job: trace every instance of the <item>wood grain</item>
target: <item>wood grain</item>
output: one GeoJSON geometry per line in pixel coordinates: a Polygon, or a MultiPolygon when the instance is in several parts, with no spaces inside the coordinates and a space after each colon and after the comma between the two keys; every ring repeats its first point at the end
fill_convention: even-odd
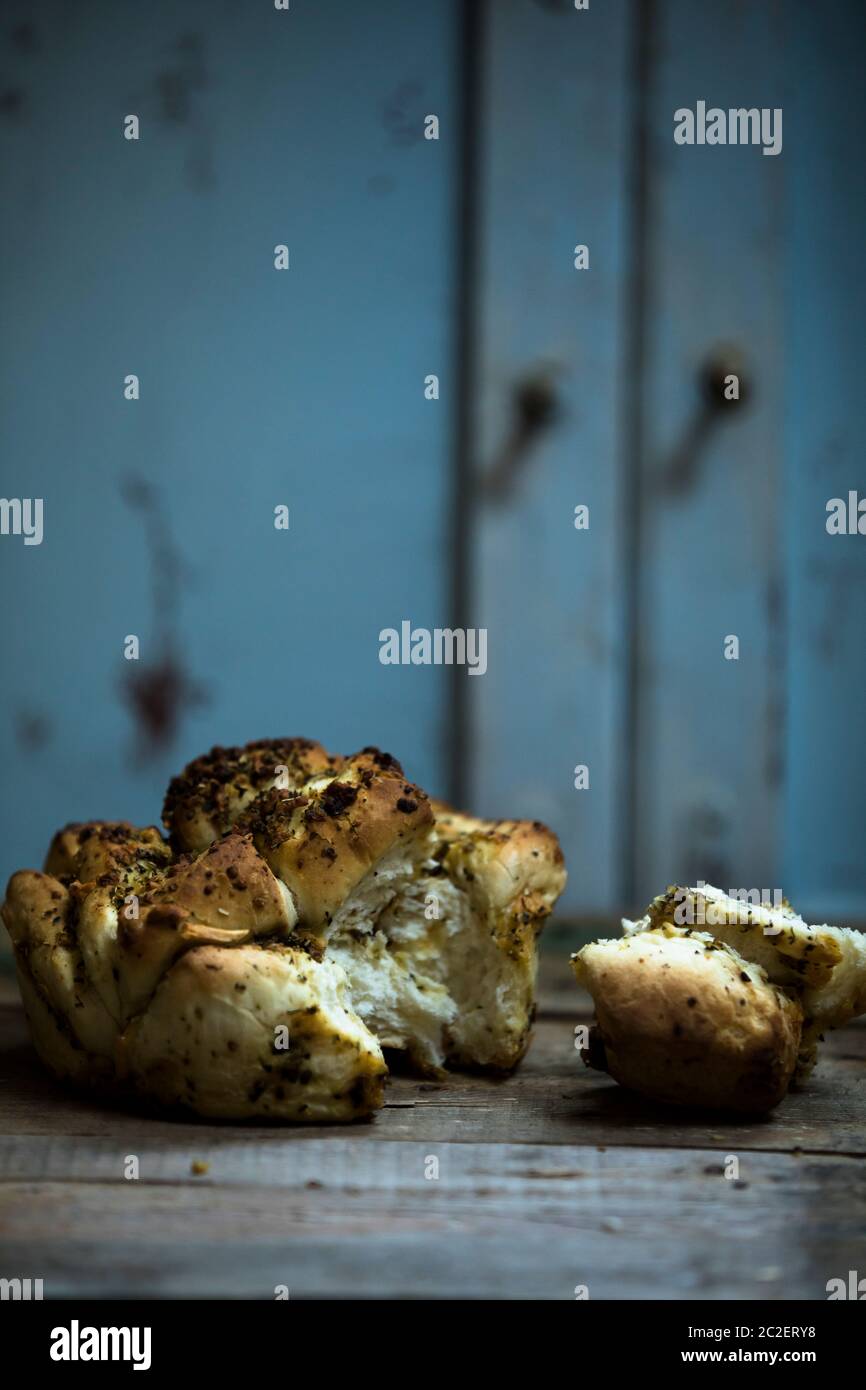
{"type": "Polygon", "coordinates": [[[483,680],[471,680],[474,808],[497,817],[505,805],[557,828],[570,873],[562,910],[610,909],[620,904],[621,769],[622,559],[627,540],[618,470],[626,258],[630,212],[626,191],[629,131],[629,6],[612,0],[584,14],[518,0],[498,0],[486,6],[479,242],[480,260],[476,291],[478,382],[474,446],[477,476],[486,480],[515,441],[515,391],[539,375],[550,382],[556,406],[548,427],[515,445],[513,483],[499,501],[479,490],[475,535],[473,620],[489,627],[489,669],[483,680]],[[574,790],[575,765],[589,765],[590,788],[574,790]],[[590,507],[589,530],[574,529],[576,506],[590,507]],[[589,247],[589,269],[576,270],[574,247],[589,247]]]}
{"type": "Polygon", "coordinates": [[[385,1109],[372,1124],[292,1130],[157,1120],[70,1095],[46,1077],[30,1049],[20,1007],[7,997],[0,1009],[0,1271],[45,1278],[47,1297],[273,1298],[276,1285],[287,1285],[292,1297],[572,1299],[577,1285],[587,1285],[590,1298],[824,1298],[826,1281],[858,1265],[866,1216],[863,1068],[866,1028],[855,1025],[833,1036],[815,1080],[768,1119],[751,1123],[652,1107],[585,1069],[572,1048],[573,1023],[589,1014],[562,957],[544,962],[542,1006],[534,1046],[516,1076],[501,1082],[460,1075],[443,1085],[394,1077],[385,1109]],[[132,1154],[138,1159],[138,1180],[125,1177],[132,1154]]]}
{"type": "Polygon", "coordinates": [[[273,1298],[275,1284],[287,1284],[292,1297],[489,1297],[573,1299],[575,1285],[587,1284],[591,1298],[822,1298],[827,1280],[857,1265],[866,1203],[854,1160],[754,1154],[742,1163],[739,1183],[723,1178],[722,1165],[699,1150],[662,1151],[598,1150],[582,1147],[441,1144],[439,1181],[424,1181],[425,1144],[392,1145],[319,1138],[301,1146],[273,1138],[286,1160],[233,1154],[204,1178],[183,1178],[163,1154],[165,1181],[18,1181],[0,1186],[5,1266],[31,1269],[46,1280],[46,1296],[196,1296],[273,1298]]]}
{"type": "Polygon", "coordinates": [[[734,23],[713,23],[704,9],[685,0],[662,0],[658,6],[648,103],[650,200],[647,233],[647,335],[643,386],[645,430],[641,463],[640,605],[637,616],[640,698],[637,747],[637,835],[636,898],[648,902],[659,881],[694,882],[698,877],[725,886],[784,888],[799,907],[796,882],[782,882],[779,857],[784,735],[784,624],[783,512],[779,505],[783,458],[780,328],[783,304],[782,209],[786,157],[768,158],[752,147],[675,146],[672,112],[706,94],[721,107],[739,107],[744,90],[761,91],[759,106],[783,106],[783,51],[773,40],[778,15],[767,3],[743,7],[734,23]],[[702,399],[701,368],[716,351],[743,359],[741,401],[724,403],[705,439],[689,448],[679,481],[672,474],[702,399]],[[725,660],[722,647],[728,634],[739,637],[740,660],[725,660]]]}
{"type": "MultiPolygon", "coordinates": [[[[546,969],[544,998],[530,1053],[514,1076],[500,1080],[457,1073],[442,1084],[394,1075],[389,1083],[385,1107],[371,1124],[328,1127],[329,1137],[352,1138],[356,1144],[393,1141],[617,1145],[632,1147],[690,1147],[866,1155],[863,1063],[866,1058],[866,1027],[859,1023],[828,1037],[819,1067],[804,1090],[792,1093],[770,1117],[751,1119],[665,1109],[621,1089],[605,1076],[585,1068],[574,1049],[573,1026],[590,1018],[587,997],[568,984],[569,973],[559,961],[546,969]]],[[[206,1143],[254,1144],[280,1137],[281,1143],[300,1144],[322,1137],[321,1128],[282,1130],[261,1126],[230,1126],[152,1117],[67,1091],[44,1071],[30,1048],[23,1014],[17,1005],[0,1006],[0,1055],[4,1064],[0,1089],[0,1135],[113,1138],[122,1146],[143,1135],[196,1150],[206,1143]]]]}

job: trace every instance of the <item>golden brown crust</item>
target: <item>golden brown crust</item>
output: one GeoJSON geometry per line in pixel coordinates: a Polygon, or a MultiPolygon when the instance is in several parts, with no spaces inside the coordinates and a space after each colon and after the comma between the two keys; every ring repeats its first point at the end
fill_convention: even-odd
{"type": "Polygon", "coordinates": [[[422,790],[406,780],[398,763],[370,748],[343,762],[338,778],[314,778],[295,794],[271,789],[258,796],[237,824],[252,831],[258,850],[291,892],[297,905],[298,930],[320,945],[326,940],[331,923],[350,895],[389,853],[403,849],[409,857],[419,858],[425,851],[427,834],[433,819],[429,800],[422,790]]]}
{"type": "Polygon", "coordinates": [[[229,950],[200,945],[183,955],[161,979],[149,1008],[130,1023],[120,1040],[121,1071],[138,1092],[167,1105],[186,1106],[202,1116],[215,1118],[345,1122],[366,1117],[382,1104],[386,1069],[378,1043],[341,1001],[344,984],[339,968],[288,948],[261,949],[250,945],[229,950]]]}
{"type": "Polygon", "coordinates": [[[705,891],[673,885],[651,902],[646,914],[651,926],[680,925],[686,907],[698,927],[744,951],[752,941],[763,947],[763,955],[769,960],[776,956],[778,965],[787,969],[786,983],[799,984],[819,988],[827,983],[842,957],[840,942],[825,928],[808,926],[789,906],[774,908],[737,900],[705,884],[705,891]]]}
{"type": "Polygon", "coordinates": [[[295,922],[293,901],[255,850],[250,836],[232,833],[197,857],[183,855],[167,872],[154,880],[140,897],[120,901],[113,886],[102,886],[85,893],[81,907],[78,934],[90,971],[110,1009],[120,1024],[145,1007],[164,972],[177,957],[196,944],[239,946],[259,938],[288,939],[295,922]]]}
{"type": "Polygon", "coordinates": [[[566,877],[562,853],[556,836],[539,822],[498,821],[493,823],[483,823],[451,844],[444,862],[454,878],[468,883],[470,895],[482,910],[496,913],[517,910],[543,915],[549,912],[563,888],[566,877]]]}
{"type": "Polygon", "coordinates": [[[256,850],[250,833],[232,832],[197,856],[185,855],[168,865],[169,851],[156,830],[96,823],[68,829],[54,840],[52,862],[71,869],[68,884],[50,875],[24,871],[13,876],[1,911],[14,945],[21,989],[38,1052],[56,1074],[82,1084],[131,1092],[167,1106],[182,1105],[214,1118],[348,1121],[365,1117],[381,1104],[384,1064],[378,1042],[346,1006],[344,977],[338,965],[316,961],[301,947],[291,947],[296,919],[295,902],[256,850]],[[264,1039],[291,1014],[296,1077],[286,1058],[269,1059],[264,1039]],[[231,1020],[223,1052],[215,1044],[231,1020]]]}
{"type": "Polygon", "coordinates": [[[808,925],[784,899],[779,906],[744,900],[747,895],[733,896],[704,882],[697,888],[673,886],[653,901],[640,921],[623,923],[627,934],[639,933],[654,926],[687,934],[693,928],[685,923],[696,923],[695,930],[704,930],[762,968],[769,980],[800,1000],[805,1020],[796,1080],[803,1081],[815,1065],[818,1041],[825,1030],[837,1027],[866,1012],[866,936],[862,932],[826,925],[808,925]]]}
{"type": "Polygon", "coordinates": [[[138,828],[124,822],[68,825],[55,836],[46,862],[52,873],[16,875],[2,912],[15,944],[24,1000],[39,1053],[58,1074],[220,1118],[343,1120],[363,1117],[381,1103],[384,1066],[376,1031],[429,1072],[445,1064],[509,1071],[525,1051],[533,1012],[538,933],[565,880],[557,838],[538,823],[480,820],[448,811],[435,826],[431,803],[391,755],[369,746],[351,757],[335,757],[307,739],[256,742],[241,749],[217,749],[193,763],[171,784],[164,809],[169,842],[154,827],[138,828]],[[269,1035],[291,1015],[297,1069],[269,1055],[269,1035]],[[427,898],[445,898],[445,918],[427,921],[427,898]],[[367,1026],[361,996],[385,1011],[367,1026]]]}
{"type": "Polygon", "coordinates": [[[152,826],[139,828],[128,822],[87,822],[67,825],[54,836],[45,861],[45,871],[54,876],[77,878],[81,882],[97,881],[102,878],[118,879],[149,875],[154,868],[167,867],[172,860],[172,852],[158,829],[152,826]]]}
{"type": "Polygon", "coordinates": [[[11,876],[1,914],[15,948],[29,944],[35,945],[52,938],[64,927],[69,899],[69,889],[52,875],[32,870],[21,870],[11,876]]]}
{"type": "Polygon", "coordinates": [[[16,962],[25,1002],[32,1001],[31,1028],[40,1054],[51,1064],[55,1057],[66,1069],[60,1074],[85,1076],[89,1072],[99,1079],[112,1071],[115,1024],[89,977],[77,937],[77,904],[75,895],[54,877],[33,871],[20,871],[11,878],[1,912],[14,946],[16,962]],[[39,1021],[44,1024],[46,1037],[40,1046],[39,1021]]]}
{"type": "Polygon", "coordinates": [[[228,831],[254,799],[277,781],[284,790],[300,789],[311,777],[337,774],[344,760],[331,755],[316,741],[299,738],[254,741],[242,747],[216,747],[190,763],[170,782],[163,809],[163,820],[174,844],[182,850],[199,853],[214,840],[228,831]]]}
{"type": "Polygon", "coordinates": [[[433,816],[426,793],[406,779],[398,761],[372,746],[349,758],[330,755],[319,744],[303,739],[257,742],[242,748],[218,749],[190,764],[170,785],[163,816],[174,843],[201,851],[232,826],[252,836],[257,850],[294,897],[298,930],[318,949],[324,944],[331,922],[353,892],[385,856],[404,847],[408,855],[420,858],[433,816]]]}
{"type": "Polygon", "coordinates": [[[540,822],[480,819],[442,807],[444,803],[433,803],[436,811],[435,835],[441,846],[436,856],[452,882],[466,892],[475,910],[488,921],[503,949],[521,952],[533,942],[540,923],[550,912],[563,889],[567,877],[562,852],[556,835],[540,822]]]}
{"type": "Polygon", "coordinates": [[[584,1058],[589,1064],[609,1072],[620,1084],[665,1103],[754,1112],[768,1111],[784,1097],[796,1065],[802,1025],[802,1009],[781,989],[769,984],[763,971],[705,933],[682,934],[659,927],[621,940],[602,941],[583,948],[573,960],[577,980],[589,990],[595,1003],[598,1033],[584,1058]]]}
{"type": "Polygon", "coordinates": [[[295,925],[296,917],[291,900],[256,849],[251,834],[234,831],[214,842],[200,856],[183,856],[170,867],[157,890],[140,901],[150,920],[167,907],[179,913],[184,921],[256,936],[277,932],[285,935],[295,925]]]}
{"type": "Polygon", "coordinates": [[[80,832],[88,827],[84,823],[70,823],[57,831],[52,840],[44,862],[44,871],[56,877],[62,877],[72,874],[76,857],[81,846],[80,832]]]}

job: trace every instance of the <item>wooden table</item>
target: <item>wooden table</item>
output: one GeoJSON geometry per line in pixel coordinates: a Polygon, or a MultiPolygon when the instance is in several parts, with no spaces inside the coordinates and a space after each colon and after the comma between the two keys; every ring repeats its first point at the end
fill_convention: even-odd
{"type": "Polygon", "coordinates": [[[543,960],[541,1003],[534,1045],[516,1076],[501,1082],[458,1076],[442,1085],[396,1077],[389,1086],[386,1107],[370,1125],[302,1129],[247,1127],[151,1120],[70,1096],[46,1076],[29,1047],[23,1014],[9,984],[0,999],[0,1276],[43,1277],[46,1297],[273,1298],[279,1285],[293,1297],[574,1299],[577,1286],[587,1286],[590,1298],[826,1299],[826,1280],[865,1267],[866,1178],[866,1027],[856,1024],[828,1038],[823,1061],[806,1091],[791,1096],[770,1118],[747,1122],[663,1110],[628,1094],[582,1064],[573,1047],[573,1025],[589,1017],[588,1001],[573,986],[564,953],[543,960]],[[131,1155],[139,1158],[139,1180],[123,1177],[131,1155]],[[730,1157],[738,1159],[739,1179],[724,1176],[730,1157]]]}

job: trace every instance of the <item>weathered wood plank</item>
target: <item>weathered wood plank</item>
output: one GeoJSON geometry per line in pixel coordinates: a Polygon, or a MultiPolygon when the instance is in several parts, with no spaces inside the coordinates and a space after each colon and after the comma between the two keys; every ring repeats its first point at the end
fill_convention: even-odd
{"type": "MultiPolygon", "coordinates": [[[[864,1096],[866,1028],[856,1025],[830,1036],[821,1066],[804,1091],[794,1093],[769,1117],[750,1120],[664,1109],[629,1093],[583,1066],[573,1047],[573,1024],[589,1016],[576,989],[573,1015],[540,1019],[531,1051],[515,1075],[503,1080],[456,1074],[441,1084],[394,1076],[389,1083],[386,1107],[369,1125],[328,1129],[327,1134],[368,1141],[574,1143],[647,1147],[686,1147],[865,1154],[864,1096]]],[[[21,1009],[0,1008],[0,1135],[90,1136],[114,1139],[122,1152],[136,1152],[142,1137],[198,1152],[205,1143],[308,1143],[323,1136],[318,1128],[283,1129],[209,1124],[148,1117],[144,1127],[140,1113],[114,1108],[62,1088],[47,1075],[31,1050],[21,1009]]]]}
{"type": "Polygon", "coordinates": [[[40,548],[6,540],[0,548],[3,594],[16,596],[1,609],[0,747],[8,795],[0,809],[0,887],[15,869],[38,866],[58,823],[96,817],[154,821],[170,775],[212,743],[303,733],[346,751],[374,742],[391,749],[423,786],[443,791],[444,669],[380,666],[377,633],[405,617],[430,627],[443,623],[448,466],[453,398],[453,190],[460,145],[456,83],[457,0],[419,8],[402,0],[377,0],[375,9],[342,3],[215,5],[209,0],[87,5],[41,0],[33,12],[34,53],[19,53],[4,30],[3,87],[21,100],[24,119],[0,121],[3,206],[0,249],[5,313],[17,326],[17,349],[0,378],[0,431],[10,493],[45,497],[45,540],[40,548]],[[121,694],[123,634],[140,635],[142,664],[156,663],[169,615],[190,677],[209,697],[187,713],[177,745],[129,767],[135,730],[121,694]],[[171,533],[185,582],[153,611],[151,565],[166,569],[163,552],[148,553],[143,519],[124,504],[120,486],[132,474],[148,479],[163,500],[162,541],[171,533]],[[124,114],[141,116],[141,140],[123,139],[124,114]],[[140,375],[141,401],[123,399],[125,374],[140,375]],[[441,117],[439,142],[422,138],[426,113],[441,117]],[[441,401],[424,400],[424,378],[440,375],[441,401]],[[290,507],[290,531],[274,531],[274,506],[290,507]],[[289,246],[290,270],[274,271],[276,244],[289,246]],[[43,731],[36,749],[20,730],[29,717],[43,731]],[[44,384],[53,380],[52,409],[45,410],[44,384]]]}
{"type": "Polygon", "coordinates": [[[781,200],[788,149],[775,159],[750,148],[675,145],[673,112],[703,96],[712,107],[783,106],[783,68],[776,36],[777,7],[763,3],[739,6],[735,17],[682,0],[659,0],[647,116],[650,131],[646,285],[648,298],[643,392],[645,429],[640,485],[639,700],[636,758],[636,906],[646,902],[661,882],[710,881],[728,887],[781,887],[779,858],[784,710],[782,515],[779,502],[782,468],[781,337],[783,293],[781,200]],[[723,344],[743,356],[741,402],[724,403],[705,434],[683,447],[703,400],[702,367],[723,344]],[[739,638],[740,660],[725,660],[722,648],[728,634],[739,638]]]}
{"type": "Polygon", "coordinates": [[[422,1145],[367,1145],[320,1140],[300,1148],[313,1153],[318,1163],[304,1165],[279,1184],[231,1186],[190,1178],[186,1183],[18,1182],[0,1185],[0,1217],[4,1230],[4,1265],[45,1278],[47,1296],[273,1297],[275,1284],[287,1284],[292,1297],[494,1297],[571,1299],[576,1285],[587,1284],[591,1298],[823,1298],[827,1280],[857,1265],[866,1210],[866,1192],[857,1160],[756,1154],[743,1157],[739,1182],[723,1178],[721,1163],[700,1151],[599,1151],[586,1147],[442,1145],[439,1181],[424,1181],[422,1145]],[[390,1168],[388,1185],[381,1179],[380,1163],[390,1168]]]}
{"type": "Polygon", "coordinates": [[[617,470],[625,265],[627,243],[628,5],[614,0],[584,12],[514,0],[498,0],[486,6],[477,314],[479,396],[474,447],[479,494],[472,622],[489,628],[489,669],[483,679],[469,680],[475,762],[472,804],[485,814],[536,817],[554,825],[562,841],[571,878],[562,903],[566,911],[612,908],[621,896],[618,792],[621,774],[622,500],[617,470]],[[549,384],[555,404],[550,426],[517,439],[516,392],[538,376],[549,384]],[[507,456],[515,461],[512,482],[498,500],[480,486],[507,456]],[[573,769],[579,762],[590,768],[590,788],[576,792],[573,769]],[[575,506],[589,506],[589,530],[574,529],[575,506]],[[589,268],[576,270],[574,247],[589,247],[589,268]]]}
{"type": "Polygon", "coordinates": [[[866,539],[860,536],[829,536],[826,531],[826,503],[855,489],[866,496],[863,442],[866,431],[866,341],[862,328],[866,313],[866,287],[861,250],[866,228],[866,183],[850,171],[862,168],[862,134],[866,126],[866,86],[862,79],[862,56],[866,48],[866,6],[830,4],[783,9],[788,32],[781,42],[792,74],[785,97],[786,148],[790,139],[786,228],[785,413],[785,554],[789,583],[787,782],[784,878],[802,911],[826,911],[829,920],[849,920],[866,912],[866,857],[862,848],[866,818],[862,694],[866,681],[864,598],[866,594],[866,539]]]}
{"type": "Polygon", "coordinates": [[[516,1077],[500,1082],[460,1075],[441,1085],[394,1077],[387,1107],[371,1125],[326,1129],[287,1129],[187,1123],[147,1118],[68,1094],[47,1077],[30,1050],[19,1005],[0,1006],[0,1248],[3,1270],[44,1278],[47,1297],[273,1298],[277,1285],[287,1285],[292,1297],[571,1299],[578,1284],[598,1298],[824,1298],[826,1281],[857,1265],[866,1215],[862,1078],[866,1028],[854,1026],[832,1037],[822,1071],[804,1095],[791,1097],[772,1118],[750,1124],[659,1110],[585,1070],[572,1049],[573,1022],[588,1015],[588,1000],[572,986],[566,959],[553,957],[542,965],[542,1016],[534,1045],[516,1077]],[[125,1178],[128,1155],[139,1158],[139,1180],[125,1178]],[[740,1166],[733,1179],[724,1175],[731,1156],[740,1166]]]}

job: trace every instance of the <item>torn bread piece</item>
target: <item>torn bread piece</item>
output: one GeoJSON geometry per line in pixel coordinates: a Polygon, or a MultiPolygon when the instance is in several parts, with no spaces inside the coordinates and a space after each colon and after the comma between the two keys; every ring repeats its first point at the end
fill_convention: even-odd
{"type": "Polygon", "coordinates": [[[416,1069],[435,1073],[448,1066],[507,1073],[517,1065],[528,1045],[534,1012],[538,936],[567,879],[557,836],[539,822],[482,820],[458,813],[437,801],[425,861],[372,925],[354,922],[333,933],[326,954],[341,961],[349,980],[354,1006],[387,1048],[402,1051],[416,1069]]]}
{"type": "Polygon", "coordinates": [[[824,1031],[838,1027],[866,1012],[866,933],[827,925],[808,925],[787,902],[774,906],[746,901],[705,883],[695,888],[672,887],[653,901],[640,921],[622,923],[627,936],[663,925],[685,932],[693,929],[706,932],[736,950],[742,957],[763,967],[770,982],[783,987],[800,1000],[804,1016],[804,1027],[796,1080],[804,1080],[815,1064],[817,1045],[824,1031]]]}
{"type": "Polygon", "coordinates": [[[787,1091],[797,1063],[803,1016],[799,1002],[768,981],[765,971],[704,931],[685,932],[662,923],[621,939],[604,940],[587,946],[572,958],[576,978],[593,996],[597,1020],[583,1055],[588,1065],[608,1073],[622,1085],[664,1103],[749,1112],[765,1112],[778,1104],[787,1091]]]}
{"type": "Polygon", "coordinates": [[[164,817],[173,841],[202,844],[228,825],[251,834],[257,850],[289,891],[296,908],[296,933],[346,971],[352,1006],[388,1050],[402,1053],[412,1068],[432,1075],[449,1066],[510,1071],[526,1050],[534,1007],[538,935],[566,880],[557,837],[537,822],[479,820],[428,799],[391,755],[369,747],[350,757],[333,756],[306,740],[262,741],[245,749],[214,749],[172,781],[164,817]]]}

